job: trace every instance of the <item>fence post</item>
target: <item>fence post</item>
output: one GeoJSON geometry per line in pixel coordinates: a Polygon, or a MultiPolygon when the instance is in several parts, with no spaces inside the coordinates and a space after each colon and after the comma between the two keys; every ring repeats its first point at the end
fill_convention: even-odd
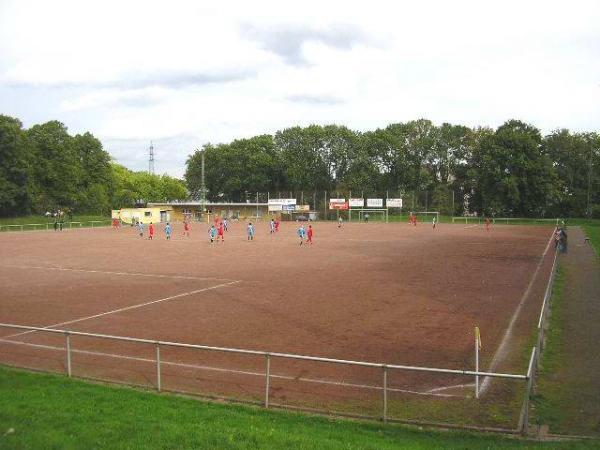
{"type": "Polygon", "coordinates": [[[270,354],[266,353],[266,362],[265,383],[265,408],[269,408],[269,399],[270,377],[270,354]]]}
{"type": "Polygon", "coordinates": [[[527,374],[527,379],[524,398],[518,426],[520,433],[525,436],[528,435],[529,417],[529,410],[530,398],[532,390],[533,384],[536,359],[538,356],[537,348],[533,346],[531,358],[529,364],[527,374]]]}
{"type": "Polygon", "coordinates": [[[540,353],[543,349],[544,345],[544,332],[546,317],[546,313],[548,305],[547,304],[544,306],[544,310],[542,313],[542,317],[541,324],[539,332],[539,349],[540,353]]]}
{"type": "Polygon", "coordinates": [[[531,375],[527,381],[526,393],[524,401],[523,410],[523,415],[521,432],[524,436],[528,435],[529,415],[529,409],[530,397],[532,382],[532,378],[531,375]]]}
{"type": "Polygon", "coordinates": [[[67,368],[67,372],[68,378],[72,376],[71,355],[70,338],[70,334],[69,332],[65,332],[66,340],[66,350],[67,368]]]}
{"type": "MultiPolygon", "coordinates": [[[[476,334],[475,341],[475,370],[478,374],[479,370],[479,344],[478,339],[476,334]]],[[[479,375],[475,375],[475,398],[478,399],[479,397],[479,375]]]]}
{"type": "Polygon", "coordinates": [[[161,389],[161,364],[160,349],[160,345],[158,341],[155,343],[156,351],[156,358],[157,378],[157,389],[160,393],[161,389]]]}
{"type": "Polygon", "coordinates": [[[387,369],[386,365],[382,365],[383,373],[383,414],[382,416],[383,422],[387,422],[387,369]]]}

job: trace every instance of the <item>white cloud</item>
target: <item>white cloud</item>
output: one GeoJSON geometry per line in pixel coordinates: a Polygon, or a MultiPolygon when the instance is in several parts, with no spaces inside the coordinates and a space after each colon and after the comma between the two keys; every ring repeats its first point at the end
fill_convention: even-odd
{"type": "Polygon", "coordinates": [[[558,126],[581,130],[597,130],[600,108],[600,3],[596,1],[454,1],[392,2],[306,1],[296,5],[277,1],[207,3],[191,1],[61,1],[3,0],[0,4],[0,113],[17,115],[28,127],[37,121],[55,119],[65,122],[72,132],[92,131],[118,160],[133,168],[146,168],[145,155],[151,139],[157,148],[157,169],[181,176],[186,155],[206,142],[217,142],[269,132],[288,126],[316,123],[338,123],[362,130],[426,116],[434,121],[496,126],[510,118],[522,118],[548,131],[558,126]]]}

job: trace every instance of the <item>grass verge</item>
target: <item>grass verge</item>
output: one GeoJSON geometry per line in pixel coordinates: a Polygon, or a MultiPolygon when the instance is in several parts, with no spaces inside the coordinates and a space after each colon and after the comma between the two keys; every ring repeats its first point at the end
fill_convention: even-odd
{"type": "Polygon", "coordinates": [[[600,256],[600,223],[596,223],[594,224],[590,224],[584,225],[584,230],[587,236],[590,240],[591,244],[595,250],[597,255],[600,256]]]}
{"type": "Polygon", "coordinates": [[[556,379],[553,375],[562,369],[565,365],[563,303],[563,295],[565,279],[564,269],[559,266],[554,283],[551,300],[552,312],[549,325],[546,334],[546,343],[542,357],[542,363],[537,382],[537,393],[533,397],[532,406],[536,423],[549,425],[551,430],[562,430],[561,425],[567,421],[567,409],[560,407],[569,402],[568,395],[568,386],[565,386],[561,379],[556,379]]]}
{"type": "MultiPolygon", "coordinates": [[[[595,356],[597,338],[594,334],[596,323],[595,319],[600,311],[596,306],[594,292],[585,291],[585,284],[578,273],[580,266],[566,264],[559,266],[552,294],[550,323],[546,332],[546,345],[543,353],[537,392],[533,399],[536,423],[549,426],[550,431],[554,433],[600,435],[600,425],[598,421],[597,394],[593,375],[598,366],[595,356]]],[[[600,248],[600,225],[589,223],[583,227],[597,253],[600,248]]]]}
{"type": "Polygon", "coordinates": [[[458,432],[425,431],[402,426],[338,420],[293,413],[268,411],[249,407],[202,402],[191,399],[145,392],[128,388],[103,386],[54,375],[32,373],[0,366],[0,394],[2,401],[0,412],[0,448],[62,448],[142,448],[149,449],[172,448],[249,449],[289,448],[294,449],[395,449],[399,448],[426,449],[436,448],[503,449],[511,448],[586,449],[597,448],[598,442],[554,442],[542,443],[518,440],[500,436],[458,432]]]}

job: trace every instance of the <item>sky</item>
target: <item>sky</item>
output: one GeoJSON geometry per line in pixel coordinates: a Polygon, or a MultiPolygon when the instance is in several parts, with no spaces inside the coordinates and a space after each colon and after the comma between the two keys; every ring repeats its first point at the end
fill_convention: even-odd
{"type": "Polygon", "coordinates": [[[577,131],[600,131],[600,1],[561,0],[415,1],[240,1],[212,2],[196,1],[108,0],[66,1],[0,0],[0,113],[19,118],[26,128],[51,120],[63,121],[71,134],[92,132],[116,161],[133,170],[147,170],[149,142],[154,144],[156,172],[182,177],[188,155],[209,142],[214,144],[269,133],[295,125],[338,124],[362,131],[426,117],[434,122],[496,127],[513,117],[538,126],[544,134],[561,127],[577,131]]]}

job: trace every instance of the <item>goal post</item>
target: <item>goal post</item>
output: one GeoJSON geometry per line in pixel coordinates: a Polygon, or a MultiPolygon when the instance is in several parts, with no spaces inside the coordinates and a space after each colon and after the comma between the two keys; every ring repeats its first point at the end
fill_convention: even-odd
{"type": "Polygon", "coordinates": [[[436,223],[440,224],[439,223],[440,213],[437,211],[413,211],[412,214],[417,217],[417,220],[421,222],[430,221],[435,217],[436,223]],[[425,218],[425,220],[422,219],[425,218]]]}
{"type": "Polygon", "coordinates": [[[389,216],[387,208],[365,208],[361,209],[353,209],[349,210],[349,221],[352,221],[352,216],[357,217],[359,222],[371,222],[371,221],[388,223],[388,218],[389,216]]]}

